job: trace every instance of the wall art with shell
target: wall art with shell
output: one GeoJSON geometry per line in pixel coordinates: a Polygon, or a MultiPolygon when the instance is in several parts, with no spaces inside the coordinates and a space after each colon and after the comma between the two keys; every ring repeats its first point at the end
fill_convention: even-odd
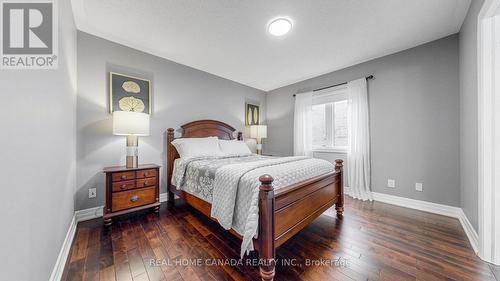
{"type": "Polygon", "coordinates": [[[151,93],[150,80],[134,77],[112,72],[110,72],[109,80],[110,90],[110,113],[117,111],[130,111],[151,114],[151,93]]]}
{"type": "Polygon", "coordinates": [[[259,125],[260,123],[260,112],[259,105],[249,104],[251,103],[246,103],[245,106],[245,123],[247,126],[254,125],[259,125]]]}

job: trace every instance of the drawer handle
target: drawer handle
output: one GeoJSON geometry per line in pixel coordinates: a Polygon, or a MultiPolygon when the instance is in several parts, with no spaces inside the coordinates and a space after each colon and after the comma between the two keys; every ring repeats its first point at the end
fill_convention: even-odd
{"type": "Polygon", "coordinates": [[[122,175],[121,178],[122,179],[126,179],[128,177],[126,175],[122,175]]]}
{"type": "Polygon", "coordinates": [[[147,172],[146,171],[144,175],[147,176],[150,174],[147,172]]]}
{"type": "Polygon", "coordinates": [[[147,185],[148,183],[147,179],[144,183],[144,185],[147,185]]]}
{"type": "Polygon", "coordinates": [[[139,196],[135,195],[133,196],[132,196],[130,200],[131,202],[135,202],[139,200],[139,196]]]}
{"type": "Polygon", "coordinates": [[[126,188],[126,184],[123,184],[121,187],[121,189],[125,189],[126,188]]]}

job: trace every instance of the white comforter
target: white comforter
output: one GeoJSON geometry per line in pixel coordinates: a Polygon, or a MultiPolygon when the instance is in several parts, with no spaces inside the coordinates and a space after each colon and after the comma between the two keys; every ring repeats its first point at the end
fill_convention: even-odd
{"type": "MultiPolygon", "coordinates": [[[[306,179],[330,172],[334,170],[334,165],[325,160],[302,157],[285,157],[281,158],[265,158],[261,160],[247,163],[237,163],[225,165],[218,168],[215,172],[215,176],[213,187],[211,216],[216,219],[226,229],[232,229],[243,236],[241,248],[241,258],[246,253],[253,250],[252,238],[257,238],[258,216],[259,216],[258,203],[258,196],[260,183],[258,179],[262,174],[270,174],[274,179],[273,186],[276,190],[282,187],[296,183],[306,179]]],[[[185,174],[186,168],[190,164],[177,165],[184,168],[176,171],[176,183],[178,188],[182,188],[179,184],[179,179],[185,174]]]]}

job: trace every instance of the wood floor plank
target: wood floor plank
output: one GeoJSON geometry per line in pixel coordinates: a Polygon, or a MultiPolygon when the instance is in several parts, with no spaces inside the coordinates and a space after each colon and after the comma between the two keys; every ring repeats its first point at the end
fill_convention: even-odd
{"type": "Polygon", "coordinates": [[[139,275],[134,277],[133,280],[134,281],[150,281],[148,277],[147,273],[143,273],[139,275]]]}
{"type": "MultiPolygon", "coordinates": [[[[277,264],[275,280],[381,280],[417,280],[421,281],[454,280],[485,280],[500,281],[500,268],[481,261],[474,253],[458,220],[434,214],[404,208],[377,202],[363,202],[346,198],[346,211],[343,220],[337,220],[334,209],[329,210],[276,250],[278,260],[293,261],[293,264],[277,264]],[[311,261],[330,261],[341,260],[343,264],[316,265],[306,264],[311,261]]],[[[255,252],[244,258],[241,264],[208,264],[207,261],[222,261],[239,260],[240,240],[230,235],[218,225],[178,199],[174,206],[163,204],[159,215],[146,212],[128,215],[116,220],[111,227],[105,227],[100,219],[79,223],[62,280],[171,281],[260,280],[257,266],[245,263],[259,257],[255,252]],[[195,260],[201,260],[202,264],[189,264],[195,260]]]]}
{"type": "MultiPolygon", "coordinates": [[[[89,244],[89,246],[87,249],[87,255],[85,260],[83,281],[99,281],[100,259],[100,244],[98,243],[91,243],[93,244],[89,244]]],[[[96,232],[96,230],[93,231],[96,232]]]]}
{"type": "Polygon", "coordinates": [[[110,266],[100,270],[99,275],[99,280],[102,281],[116,281],[115,274],[115,270],[114,266],[110,266]]]}
{"type": "MultiPolygon", "coordinates": [[[[117,237],[112,238],[113,259],[115,268],[116,281],[133,281],[132,275],[130,269],[127,253],[128,247],[127,247],[125,235],[120,236],[122,237],[116,238],[117,237]]],[[[123,228],[122,229],[123,232],[123,228]]]]}
{"type": "Polygon", "coordinates": [[[79,281],[83,280],[84,268],[84,264],[85,260],[83,259],[79,259],[69,263],[69,265],[65,270],[69,271],[68,272],[67,274],[62,274],[67,278],[64,280],[71,281],[79,281]]]}
{"type": "Polygon", "coordinates": [[[139,250],[137,249],[138,248],[127,251],[127,255],[129,262],[130,270],[133,278],[135,279],[135,277],[143,274],[146,273],[146,270],[139,250]]]}
{"type": "Polygon", "coordinates": [[[87,249],[89,234],[90,230],[87,228],[78,228],[75,239],[75,242],[70,260],[70,262],[73,262],[77,260],[84,259],[87,253],[87,249]]]}
{"type": "MultiPolygon", "coordinates": [[[[100,242],[99,244],[100,248],[100,261],[99,259],[101,269],[113,266],[114,262],[112,244],[111,236],[112,230],[112,228],[106,228],[101,231],[100,242]]],[[[114,228],[118,227],[116,225],[112,227],[114,228]]]]}

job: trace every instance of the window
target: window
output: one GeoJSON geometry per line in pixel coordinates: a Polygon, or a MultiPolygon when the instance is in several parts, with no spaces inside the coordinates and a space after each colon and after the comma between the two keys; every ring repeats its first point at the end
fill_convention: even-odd
{"type": "Polygon", "coordinates": [[[322,93],[318,94],[313,97],[312,115],[313,127],[313,148],[316,150],[346,150],[348,146],[347,104],[347,95],[345,91],[345,87],[341,88],[335,88],[326,93],[322,93]]]}

